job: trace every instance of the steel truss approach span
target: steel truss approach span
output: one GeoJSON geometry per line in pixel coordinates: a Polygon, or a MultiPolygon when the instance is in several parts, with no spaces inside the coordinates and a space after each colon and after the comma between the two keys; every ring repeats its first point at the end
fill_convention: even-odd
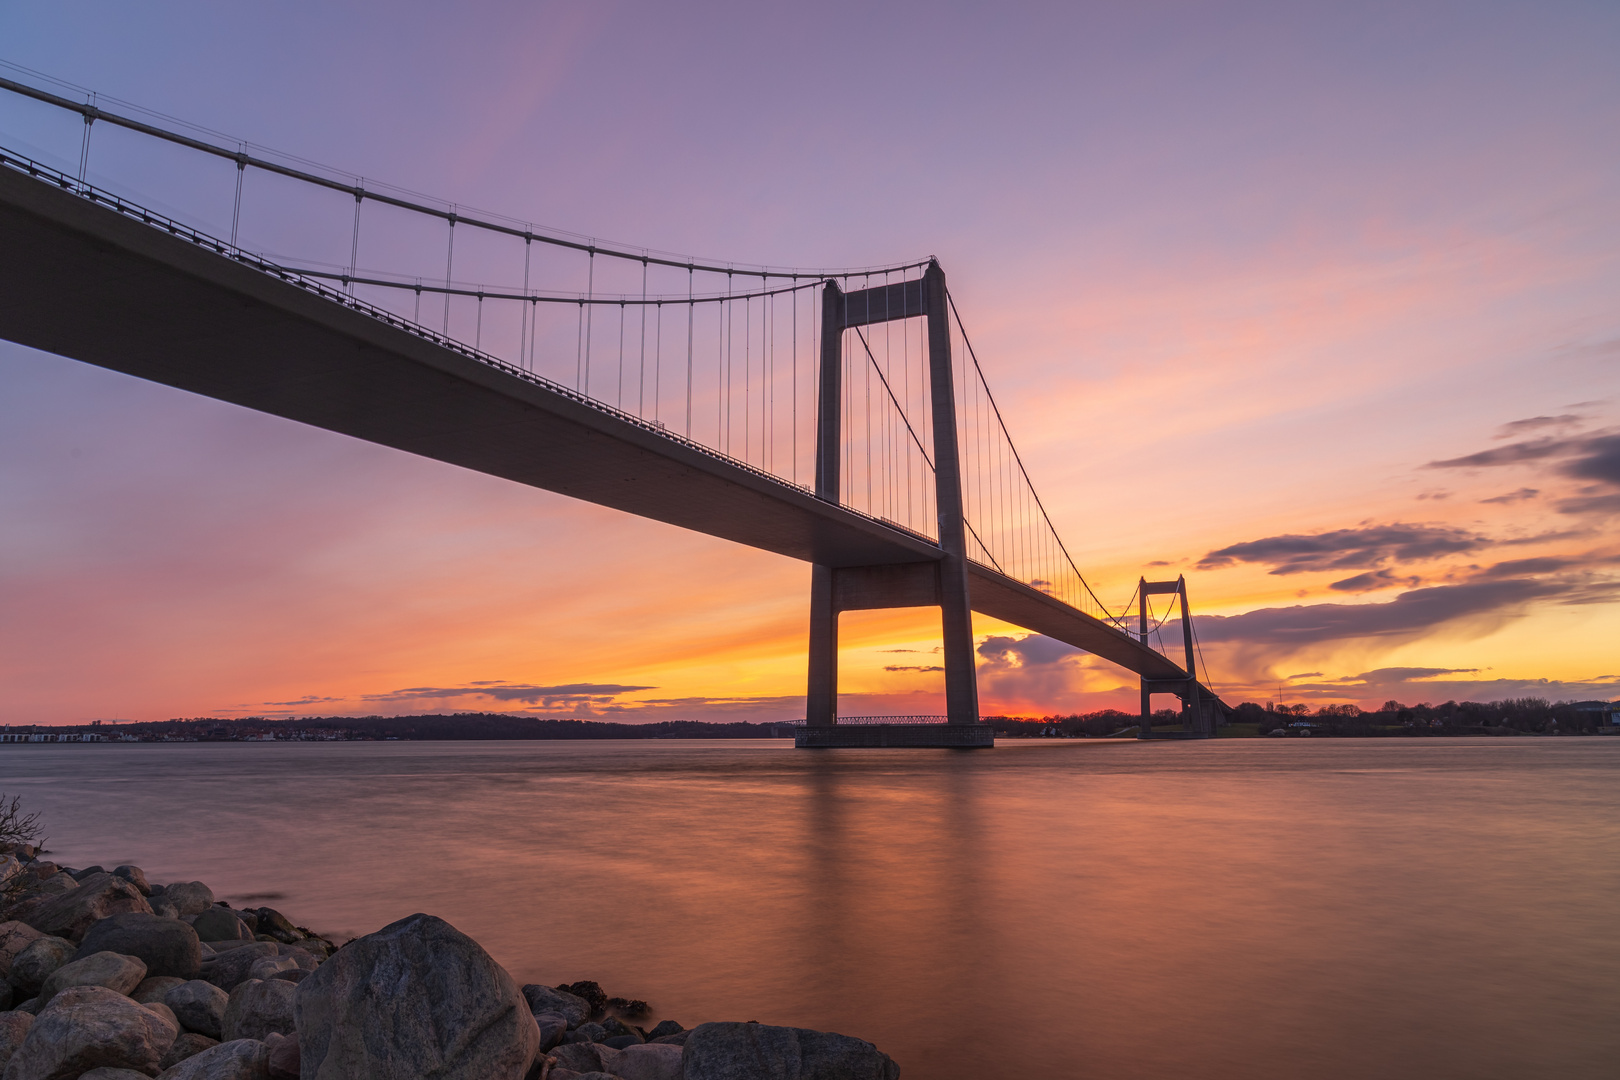
{"type": "MultiPolygon", "coordinates": [[[[92,122],[111,115],[30,89],[29,96],[85,116],[78,177],[0,148],[0,322],[0,336],[30,347],[812,563],[807,719],[797,739],[804,746],[990,745],[978,708],[970,612],[976,611],[1102,656],[1142,677],[1143,735],[1150,735],[1150,694],[1170,692],[1183,700],[1187,736],[1212,735],[1219,699],[1199,681],[1184,582],[1140,584],[1135,628],[1097,602],[1054,530],[1017,454],[935,260],[853,271],[748,270],[760,288],[734,289],[737,268],[658,257],[686,277],[685,295],[646,291],[654,257],[563,239],[557,246],[590,263],[587,293],[565,297],[529,288],[534,227],[495,229],[521,247],[523,285],[464,283],[446,269],[441,328],[420,317],[424,286],[360,271],[362,190],[355,186],[351,266],[340,276],[252,253],[85,180],[92,122]],[[927,605],[941,608],[946,723],[838,723],[836,653],[841,611],[927,605]],[[1179,598],[1186,641],[1181,664],[1153,647],[1148,598],[1164,592],[1179,598]],[[595,295],[596,259],[641,260],[642,295],[595,295]],[[465,342],[452,303],[474,296],[477,340],[465,342]],[[573,341],[540,318],[547,306],[576,314],[573,341]],[[517,334],[497,339],[495,303],[504,301],[517,334]],[[696,289],[697,273],[726,277],[725,292],[696,289]],[[649,366],[648,314],[656,311],[656,355],[649,366]],[[482,347],[486,337],[516,350],[504,358],[482,347]],[[616,401],[590,385],[617,385],[616,401]]],[[[243,209],[243,153],[238,157],[234,234],[243,209]]],[[[197,141],[131,122],[143,135],[197,141]]],[[[445,219],[453,260],[457,216],[445,219]]]]}

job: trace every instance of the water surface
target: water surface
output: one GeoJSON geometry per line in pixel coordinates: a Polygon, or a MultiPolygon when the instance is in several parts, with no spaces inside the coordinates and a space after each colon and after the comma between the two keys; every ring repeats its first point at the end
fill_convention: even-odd
{"type": "Polygon", "coordinates": [[[1005,1077],[1188,1078],[1611,1078],[1620,1072],[1620,738],[1239,742],[1145,745],[1096,741],[1002,742],[994,751],[796,751],[782,742],[192,744],[0,747],[0,786],[44,813],[55,858],[70,865],[140,863],[153,880],[200,879],[234,902],[269,903],[315,929],[346,938],[419,910],[442,916],[477,939],[522,982],[593,978],[688,1025],[707,1019],[748,1019],[842,1031],[872,1040],[899,1060],[909,1080],[1005,1077]]]}

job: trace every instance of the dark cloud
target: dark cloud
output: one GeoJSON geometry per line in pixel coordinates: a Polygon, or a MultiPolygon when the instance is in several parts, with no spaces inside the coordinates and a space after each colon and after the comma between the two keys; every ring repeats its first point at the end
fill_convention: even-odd
{"type": "Polygon", "coordinates": [[[303,698],[291,701],[273,702],[261,702],[260,705],[282,707],[299,707],[308,705],[339,702],[347,699],[329,696],[307,695],[303,698]]]}
{"type": "Polygon", "coordinates": [[[1388,602],[1371,604],[1344,604],[1332,603],[1260,609],[1236,616],[1194,616],[1196,636],[1205,644],[1228,642],[1293,647],[1347,639],[1412,636],[1458,620],[1512,617],[1532,601],[1568,596],[1576,589],[1560,583],[1520,579],[1428,587],[1411,590],[1388,602]]]}
{"type": "Polygon", "coordinates": [[[1493,541],[1455,527],[1396,524],[1348,529],[1309,535],[1288,534],[1235,544],[1207,554],[1198,564],[1199,569],[1213,569],[1241,563],[1272,564],[1271,574],[1284,575],[1312,571],[1376,568],[1389,561],[1412,562],[1479,550],[1493,541]]]}
{"type": "Polygon", "coordinates": [[[1538,439],[1523,441],[1457,458],[1440,460],[1430,462],[1424,467],[1434,469],[1500,467],[1564,456],[1571,452],[1571,446],[1583,440],[1545,437],[1538,439]]]}
{"type": "Polygon", "coordinates": [[[1568,475],[1578,479],[1592,480],[1620,487],[1620,435],[1597,436],[1586,440],[1579,455],[1565,466],[1563,471],[1568,475]]]}
{"type": "Polygon", "coordinates": [[[914,665],[910,666],[902,665],[891,665],[883,667],[885,672],[940,672],[944,671],[943,666],[933,665],[914,665]]]}
{"type": "Polygon", "coordinates": [[[1492,565],[1481,572],[1481,577],[1490,578],[1517,577],[1553,573],[1580,565],[1580,560],[1556,557],[1540,557],[1505,561],[1492,565]]]}
{"type": "Polygon", "coordinates": [[[1399,585],[1416,586],[1421,579],[1414,577],[1400,577],[1389,569],[1375,571],[1370,571],[1345,579],[1331,583],[1329,588],[1336,591],[1358,593],[1371,591],[1399,585]]]}
{"type": "Polygon", "coordinates": [[[1485,701],[1532,697],[1555,700],[1607,699],[1620,690],[1620,677],[1608,675],[1581,680],[1455,678],[1479,673],[1479,669],[1462,669],[1389,667],[1312,684],[1296,684],[1289,687],[1289,696],[1314,700],[1341,700],[1347,697],[1358,697],[1369,709],[1391,699],[1404,702],[1485,701]]]}
{"type": "Polygon", "coordinates": [[[1540,494],[1539,489],[1523,487],[1516,491],[1479,501],[1484,504],[1509,504],[1535,498],[1540,494]]]}
{"type": "Polygon", "coordinates": [[[1387,667],[1355,675],[1332,680],[1337,683],[1354,683],[1380,686],[1393,683],[1435,678],[1442,675],[1476,673],[1480,670],[1476,668],[1458,669],[1418,667],[1387,667]]]}
{"type": "Polygon", "coordinates": [[[978,654],[992,665],[1024,667],[1053,665],[1078,654],[1082,651],[1044,635],[1032,634],[1022,638],[995,636],[985,638],[977,648],[978,654]]]}
{"type": "MultiPolygon", "coordinates": [[[[1605,488],[1620,489],[1620,435],[1610,431],[1562,438],[1548,437],[1523,441],[1461,457],[1430,462],[1426,467],[1438,469],[1498,467],[1544,461],[1556,462],[1553,470],[1569,478],[1587,482],[1589,486],[1556,504],[1559,512],[1571,514],[1620,514],[1620,490],[1609,491],[1605,488]]],[[[1502,496],[1487,502],[1512,501],[1515,496],[1502,496]]],[[[1535,490],[1524,488],[1517,495],[1535,490]]]]}

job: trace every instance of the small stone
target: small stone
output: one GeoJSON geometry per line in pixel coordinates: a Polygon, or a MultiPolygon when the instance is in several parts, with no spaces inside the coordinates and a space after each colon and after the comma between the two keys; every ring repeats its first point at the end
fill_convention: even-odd
{"type": "Polygon", "coordinates": [[[214,906],[215,900],[212,892],[203,882],[188,882],[171,884],[162,892],[163,899],[174,906],[181,917],[199,915],[214,906]]]}
{"type": "Polygon", "coordinates": [[[0,1071],[4,1070],[7,1063],[17,1048],[21,1046],[28,1031],[35,1018],[29,1013],[12,1011],[0,1013],[0,1071]]]}
{"type": "Polygon", "coordinates": [[[300,969],[297,961],[291,957],[274,956],[261,958],[255,961],[250,968],[249,977],[253,979],[269,979],[282,972],[300,969]]]}
{"type": "Polygon", "coordinates": [[[218,1040],[193,1032],[183,1032],[175,1040],[160,1063],[160,1069],[166,1070],[186,1059],[219,1044],[218,1040]]]}
{"type": "Polygon", "coordinates": [[[538,1026],[512,978],[474,941],[441,919],[418,913],[349,943],[296,987],[295,1026],[299,1037],[302,1080],[344,1080],[356,1076],[374,1080],[413,1080],[419,1076],[445,1080],[520,1080],[534,1060],[539,1039],[538,1026]]]}
{"type": "Polygon", "coordinates": [[[129,864],[125,864],[117,867],[111,872],[115,875],[129,881],[145,896],[151,896],[152,888],[148,883],[143,872],[140,867],[129,864]]]}
{"type": "Polygon", "coordinates": [[[223,1023],[224,1036],[227,1041],[247,1039],[263,1040],[271,1031],[289,1035],[295,1030],[293,1014],[296,986],[285,981],[248,979],[231,991],[223,1023]]]}
{"type": "Polygon", "coordinates": [[[201,940],[211,942],[245,940],[252,940],[253,936],[236,915],[226,908],[214,906],[195,916],[191,924],[201,940]]]}
{"type": "Polygon", "coordinates": [[[590,1008],[593,1016],[601,1013],[605,1008],[607,1001],[607,996],[596,981],[585,980],[557,986],[556,989],[569,993],[586,1001],[590,1008]]]}
{"type": "Polygon", "coordinates": [[[26,924],[18,921],[0,922],[0,980],[9,978],[12,963],[16,956],[28,945],[44,936],[41,932],[26,924]]]}
{"type": "Polygon", "coordinates": [[[588,1042],[577,1042],[558,1046],[549,1055],[558,1066],[583,1073],[611,1071],[621,1052],[599,1044],[588,1042]]]}
{"type": "Polygon", "coordinates": [[[136,988],[130,996],[138,1003],[162,1002],[166,994],[170,989],[184,984],[187,980],[172,976],[148,976],[136,988]]]}
{"type": "Polygon", "coordinates": [[[76,880],[82,881],[94,874],[103,874],[108,872],[101,866],[95,865],[78,871],[69,871],[76,880]]]}
{"type": "Polygon", "coordinates": [[[608,998],[604,1008],[622,1017],[632,1019],[643,1019],[651,1015],[651,1009],[646,1001],[638,999],[628,999],[620,997],[608,998]]]}
{"type": "Polygon", "coordinates": [[[669,1019],[661,1020],[661,1021],[648,1032],[647,1037],[649,1042],[655,1039],[677,1034],[685,1030],[679,1023],[669,1019]]]}
{"type": "Polygon", "coordinates": [[[899,1080],[899,1065],[868,1042],[848,1036],[805,1029],[735,1022],[702,1024],[693,1029],[683,1049],[683,1080],[754,1080],[760,1076],[784,1080],[899,1080]]]}
{"type": "Polygon", "coordinates": [[[180,919],[180,913],[177,907],[162,896],[158,896],[149,901],[154,914],[166,919],[180,919]]]}
{"type": "Polygon", "coordinates": [[[601,1026],[604,1030],[603,1038],[596,1041],[605,1041],[609,1039],[617,1039],[628,1038],[637,1044],[645,1041],[643,1034],[637,1029],[625,1023],[616,1017],[609,1016],[600,1022],[601,1026]]]}
{"type": "Polygon", "coordinates": [[[665,1044],[633,1045],[624,1049],[614,1061],[614,1074],[624,1080],[683,1080],[683,1051],[681,1047],[665,1044]]]}
{"type": "Polygon", "coordinates": [[[97,986],[74,986],[60,991],[40,1013],[6,1067],[5,1080],[67,1080],[101,1066],[128,1068],[147,1074],[154,1073],[179,1031],[166,1019],[108,988],[97,986]]]}
{"type": "Polygon", "coordinates": [[[50,899],[43,905],[31,911],[25,921],[43,932],[76,941],[80,940],[95,922],[114,915],[132,912],[151,913],[151,909],[143,895],[129,881],[104,873],[94,873],[83,879],[72,891],[50,899]]]}
{"type": "Polygon", "coordinates": [[[244,1039],[220,1043],[182,1060],[161,1073],[160,1080],[269,1080],[268,1060],[269,1050],[266,1044],[257,1040],[244,1039]]]}
{"type": "Polygon", "coordinates": [[[602,1025],[592,1022],[588,1022],[579,1026],[576,1030],[581,1038],[592,1043],[598,1043],[607,1037],[607,1031],[602,1025]]]}
{"type": "Polygon", "coordinates": [[[269,1047],[268,1067],[271,1080],[299,1080],[301,1060],[298,1040],[295,1035],[282,1036],[272,1035],[265,1041],[269,1047]]]}
{"type": "Polygon", "coordinates": [[[256,930],[260,933],[267,934],[280,942],[289,943],[300,940],[304,936],[284,915],[272,908],[261,907],[255,910],[258,918],[256,930]]]}
{"type": "Polygon", "coordinates": [[[204,979],[228,991],[250,977],[253,964],[259,960],[267,957],[276,958],[278,946],[274,943],[254,943],[245,944],[220,953],[201,973],[204,979]]]}
{"type": "Polygon", "coordinates": [[[71,986],[102,986],[126,996],[135,990],[146,976],[146,965],[138,958],[108,951],[102,951],[67,963],[53,971],[43,984],[39,996],[48,1002],[58,992],[71,986]]]}
{"type": "Polygon", "coordinates": [[[147,966],[149,976],[172,976],[184,980],[196,978],[199,973],[201,950],[196,931],[184,922],[150,913],[130,912],[100,920],[88,929],[78,952],[79,957],[98,951],[110,951],[140,958],[147,966]]]}
{"type": "Polygon", "coordinates": [[[522,987],[522,993],[533,1014],[548,1013],[564,1017],[571,1029],[587,1021],[591,1015],[591,1006],[583,999],[570,993],[539,984],[529,984],[522,987]]]}
{"type": "Polygon", "coordinates": [[[191,980],[171,989],[165,994],[163,1001],[174,1013],[182,1027],[189,1031],[201,1034],[217,1040],[222,1037],[226,1013],[231,996],[214,984],[200,980],[191,980]]]}
{"type": "Polygon", "coordinates": [[[10,969],[9,982],[21,994],[31,997],[38,994],[45,981],[51,973],[71,960],[76,949],[72,942],[60,937],[42,935],[31,942],[16,954],[10,969]]]}
{"type": "Polygon", "coordinates": [[[546,1053],[562,1042],[568,1031],[566,1018],[552,1013],[538,1013],[534,1015],[540,1034],[540,1053],[546,1053]]]}

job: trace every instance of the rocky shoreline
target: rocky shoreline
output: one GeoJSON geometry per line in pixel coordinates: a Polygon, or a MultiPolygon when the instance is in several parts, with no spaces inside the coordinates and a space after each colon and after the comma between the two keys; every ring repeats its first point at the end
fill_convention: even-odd
{"type": "Polygon", "coordinates": [[[440,918],[419,913],[338,947],[271,908],[233,909],[201,882],[150,883],[138,866],[67,868],[51,862],[29,845],[12,845],[0,862],[0,1080],[415,1080],[898,1080],[899,1066],[870,1043],[846,1035],[754,1023],[705,1023],[688,1030],[669,1018],[642,1027],[653,1015],[644,1001],[607,996],[595,982],[519,986],[477,943],[440,918]]]}

